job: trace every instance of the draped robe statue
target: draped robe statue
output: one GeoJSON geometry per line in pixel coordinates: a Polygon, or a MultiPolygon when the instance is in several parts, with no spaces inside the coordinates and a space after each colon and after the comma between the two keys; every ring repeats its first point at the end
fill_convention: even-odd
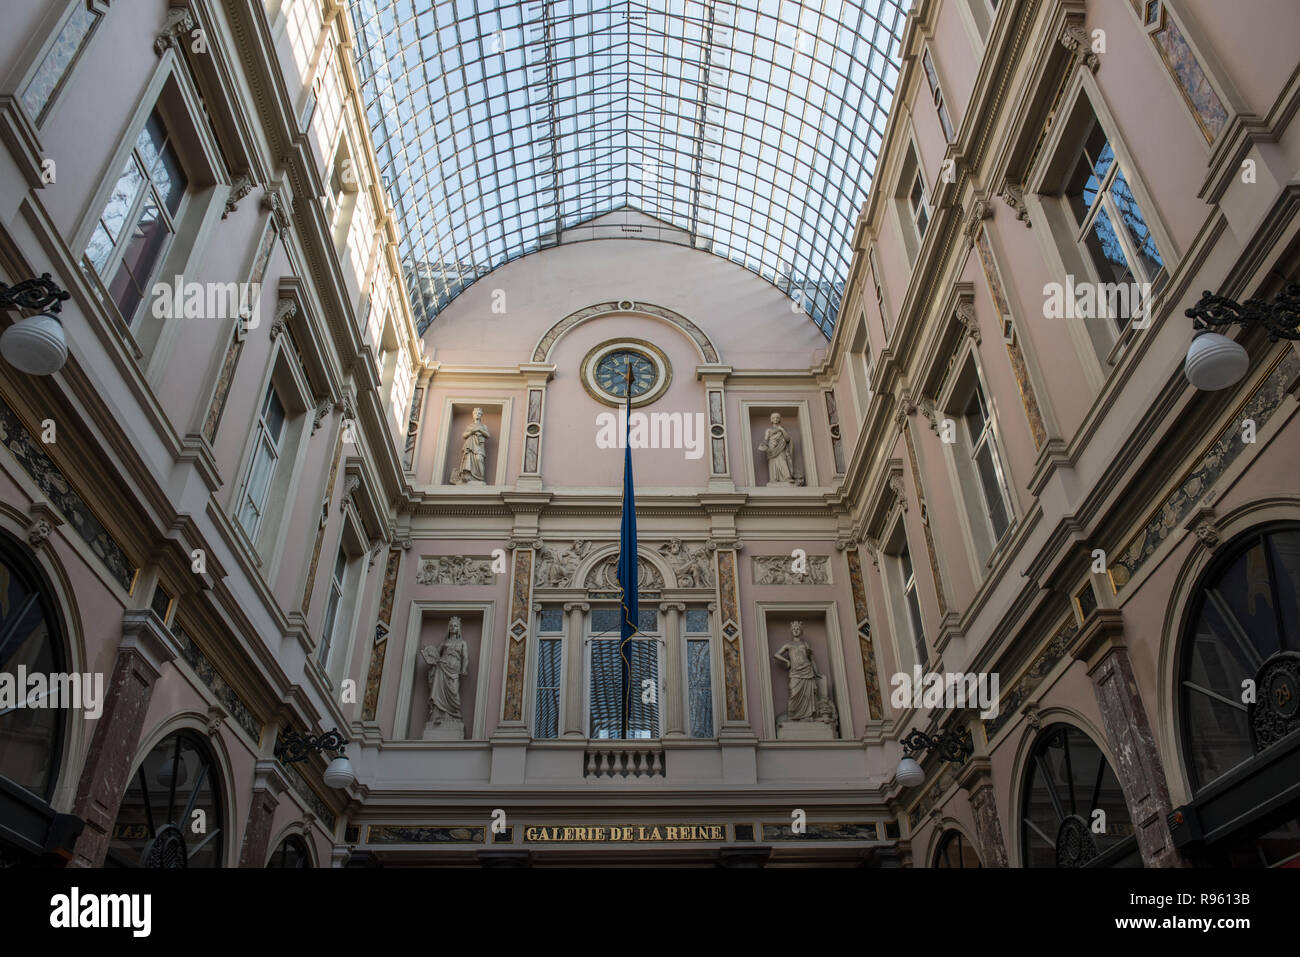
{"type": "Polygon", "coordinates": [[[428,677],[429,687],[429,716],[427,728],[438,728],[444,725],[463,726],[460,696],[460,679],[469,674],[468,647],[461,635],[461,622],[459,617],[452,617],[449,622],[448,635],[439,650],[429,645],[421,649],[421,655],[429,667],[428,677]]]}
{"type": "Polygon", "coordinates": [[[473,421],[463,434],[464,441],[459,466],[454,477],[455,484],[485,484],[487,442],[491,438],[490,431],[482,423],[483,410],[476,407],[473,411],[473,421]]]}
{"type": "Polygon", "coordinates": [[[765,433],[763,442],[758,446],[759,450],[766,453],[768,462],[768,486],[777,485],[796,485],[792,457],[792,443],[788,432],[781,424],[781,414],[774,412],[770,417],[771,424],[765,433]]]}
{"type": "Polygon", "coordinates": [[[814,720],[818,718],[819,698],[825,694],[822,688],[823,678],[816,667],[811,646],[801,638],[802,623],[794,620],[791,624],[792,639],[781,647],[773,657],[788,666],[789,696],[787,719],[795,721],[814,720]]]}

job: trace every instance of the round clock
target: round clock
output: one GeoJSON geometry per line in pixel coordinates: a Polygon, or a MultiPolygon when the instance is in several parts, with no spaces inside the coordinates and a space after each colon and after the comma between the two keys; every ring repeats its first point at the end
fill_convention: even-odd
{"type": "Polygon", "coordinates": [[[610,405],[626,405],[628,393],[628,373],[630,368],[632,405],[636,407],[653,401],[663,394],[671,378],[671,371],[666,357],[659,349],[641,340],[619,340],[604,343],[589,352],[582,362],[582,383],[592,397],[603,403],[610,405]]]}

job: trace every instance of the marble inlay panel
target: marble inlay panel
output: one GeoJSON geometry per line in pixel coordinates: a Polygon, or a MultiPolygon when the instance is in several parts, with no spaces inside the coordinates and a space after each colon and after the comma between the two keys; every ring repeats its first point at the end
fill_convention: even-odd
{"type": "Polygon", "coordinates": [[[991,740],[1001,727],[1018,715],[1018,709],[1064,656],[1079,628],[1072,616],[1056,633],[1034,660],[1030,666],[1000,698],[997,715],[983,721],[986,739],[991,740]]]}
{"type": "Polygon", "coordinates": [[[363,702],[363,720],[375,720],[385,659],[400,562],[402,553],[400,549],[391,549],[388,555],[374,637],[363,702]]]}
{"type": "MultiPolygon", "coordinates": [[[[308,612],[314,588],[324,536],[327,524],[322,518],[317,530],[309,571],[302,602],[300,608],[304,615],[308,612]]],[[[343,449],[343,435],[341,431],[336,443],[336,447],[326,487],[326,503],[332,503],[334,487],[343,449]]]]}
{"type": "Polygon", "coordinates": [[[910,427],[906,424],[903,430],[913,478],[917,486],[922,525],[928,556],[936,591],[940,616],[947,616],[948,610],[945,593],[944,581],[940,571],[936,550],[926,508],[924,491],[921,485],[916,453],[910,427]]]}
{"type": "Polygon", "coordinates": [[[177,641],[182,657],[199,678],[212,692],[230,716],[255,740],[261,739],[261,725],[250,708],[222,676],[179,624],[174,621],[170,631],[177,641]]]}
{"type": "Polygon", "coordinates": [[[532,575],[533,551],[529,548],[520,548],[515,551],[514,578],[512,588],[510,620],[512,629],[515,624],[523,623],[524,630],[508,638],[507,667],[503,711],[503,721],[522,721],[522,705],[527,644],[532,575]]]}
{"type": "Polygon", "coordinates": [[[763,840],[776,841],[875,841],[880,840],[877,822],[833,823],[823,823],[807,822],[802,832],[794,832],[792,823],[773,823],[763,822],[761,826],[763,840]]]}
{"type": "Polygon", "coordinates": [[[1228,121],[1228,113],[1211,84],[1203,68],[1177,23],[1166,12],[1165,27],[1151,35],[1167,68],[1196,117],[1203,134],[1210,144],[1215,140],[1228,121]]]}
{"type": "Polygon", "coordinates": [[[724,639],[722,643],[726,717],[727,721],[745,721],[741,651],[741,639],[736,570],[736,552],[731,549],[718,549],[717,554],[718,566],[719,600],[724,639]]]}
{"type": "Polygon", "coordinates": [[[882,719],[884,714],[879,680],[874,652],[874,644],[871,632],[863,572],[860,555],[856,548],[849,548],[846,553],[850,571],[850,579],[856,617],[858,637],[869,710],[868,719],[882,719]]]}
{"type": "Polygon", "coordinates": [[[370,825],[367,829],[367,844],[440,844],[444,843],[461,844],[467,843],[478,844],[485,843],[485,826],[425,826],[403,825],[370,825]]]}

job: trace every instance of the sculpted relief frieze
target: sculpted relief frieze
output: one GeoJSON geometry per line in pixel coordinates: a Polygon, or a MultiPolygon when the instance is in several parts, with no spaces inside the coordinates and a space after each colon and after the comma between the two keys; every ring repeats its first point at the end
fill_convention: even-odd
{"type": "MultiPolygon", "coordinates": [[[[580,539],[566,544],[544,544],[538,548],[534,584],[539,587],[558,588],[617,589],[617,554],[611,555],[590,570],[583,581],[577,581],[578,569],[591,553],[592,543],[580,539]]],[[[713,587],[712,564],[712,543],[689,543],[675,538],[658,546],[657,551],[671,567],[677,588],[709,588],[713,587]]],[[[654,564],[642,558],[639,563],[639,579],[642,590],[657,590],[665,587],[664,576],[654,564]]]]}
{"type": "Polygon", "coordinates": [[[418,585],[488,585],[494,582],[491,557],[457,556],[436,556],[422,558],[416,579],[418,585]]]}
{"type": "Polygon", "coordinates": [[[752,557],[753,583],[757,585],[780,585],[803,584],[821,585],[830,584],[829,556],[811,556],[793,557],[789,555],[767,555],[752,557]]]}

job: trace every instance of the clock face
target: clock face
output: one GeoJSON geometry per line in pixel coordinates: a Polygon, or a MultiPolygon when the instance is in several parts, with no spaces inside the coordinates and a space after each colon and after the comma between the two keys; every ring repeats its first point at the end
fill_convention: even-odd
{"type": "Polygon", "coordinates": [[[627,371],[630,365],[632,376],[632,397],[636,398],[649,392],[656,384],[658,377],[656,366],[646,355],[630,350],[619,350],[607,354],[600,359],[594,370],[594,379],[599,388],[609,395],[620,398],[627,398],[627,371]]]}

